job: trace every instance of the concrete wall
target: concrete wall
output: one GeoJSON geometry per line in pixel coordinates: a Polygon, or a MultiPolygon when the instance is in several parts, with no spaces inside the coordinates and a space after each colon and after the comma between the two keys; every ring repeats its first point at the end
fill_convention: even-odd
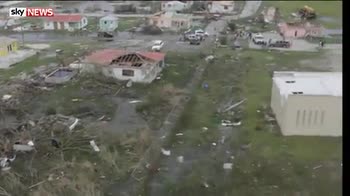
{"type": "Polygon", "coordinates": [[[342,97],[327,96],[309,95],[290,95],[288,98],[287,106],[284,118],[284,128],[282,131],[284,135],[306,135],[329,136],[342,136],[342,97]]]}
{"type": "Polygon", "coordinates": [[[161,10],[164,11],[170,11],[172,12],[177,11],[181,11],[189,7],[188,6],[187,4],[175,1],[172,1],[168,2],[162,2],[161,5],[161,10]]]}
{"type": "Polygon", "coordinates": [[[114,31],[118,26],[118,20],[102,20],[102,18],[99,22],[99,27],[100,31],[105,32],[114,31]]]}
{"type": "Polygon", "coordinates": [[[225,10],[225,6],[220,3],[220,1],[215,2],[214,0],[211,5],[210,3],[208,6],[208,8],[210,13],[231,13],[234,11],[234,7],[233,3],[232,5],[226,5],[227,10],[226,8],[225,10]]]}
{"type": "MultiPolygon", "coordinates": [[[[5,56],[12,52],[17,51],[18,49],[18,42],[16,41],[13,42],[7,45],[0,45],[0,56],[5,56]],[[8,48],[10,45],[12,50],[10,52],[8,48]]],[[[0,44],[2,44],[1,42],[0,44]]]]}
{"type": "Polygon", "coordinates": [[[284,128],[284,123],[285,109],[286,105],[283,104],[283,101],[285,101],[281,95],[280,95],[278,86],[273,82],[271,97],[271,108],[281,129],[283,130],[284,128]]]}
{"type": "Polygon", "coordinates": [[[161,62],[149,69],[139,69],[134,68],[110,67],[104,67],[102,70],[103,75],[107,76],[108,77],[113,77],[119,80],[130,80],[134,82],[147,83],[151,83],[157,76],[162,70],[164,66],[164,61],[161,61],[161,62]],[[123,70],[133,70],[134,72],[134,76],[127,76],[123,75],[123,70]]]}
{"type": "Polygon", "coordinates": [[[57,29],[60,30],[67,30],[71,28],[76,29],[81,29],[87,26],[88,22],[87,18],[85,17],[84,16],[80,22],[77,22],[71,23],[65,22],[63,23],[63,27],[60,22],[46,21],[44,23],[44,30],[55,30],[55,26],[54,23],[57,23],[57,29]]]}

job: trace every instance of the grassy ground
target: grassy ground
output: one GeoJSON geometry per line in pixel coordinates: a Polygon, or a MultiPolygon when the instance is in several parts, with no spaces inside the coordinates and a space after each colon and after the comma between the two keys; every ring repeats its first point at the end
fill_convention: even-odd
{"type": "Polygon", "coordinates": [[[136,27],[140,25],[142,22],[143,21],[139,18],[119,18],[119,21],[117,30],[121,32],[121,31],[125,31],[132,28],[132,27],[136,27]]]}
{"type": "Polygon", "coordinates": [[[160,127],[163,122],[165,116],[171,109],[173,104],[175,104],[179,97],[183,94],[182,90],[190,79],[191,76],[201,59],[198,53],[192,54],[179,54],[168,52],[165,60],[167,65],[167,66],[162,72],[161,81],[156,81],[151,84],[144,85],[140,84],[135,85],[135,90],[140,94],[146,94],[146,102],[143,103],[137,106],[137,111],[142,114],[149,122],[151,127],[156,129],[160,127]]]}
{"type": "MultiPolygon", "coordinates": [[[[60,61],[55,57],[40,58],[40,55],[35,55],[33,56],[28,58],[23,61],[16,64],[11,67],[13,68],[0,70],[0,77],[4,80],[6,80],[13,76],[14,76],[22,72],[28,73],[30,72],[36,67],[49,64],[52,63],[57,63],[60,61]]],[[[60,49],[64,50],[62,58],[64,59],[72,57],[75,52],[78,52],[82,50],[79,46],[71,44],[54,43],[50,46],[52,47],[48,50],[55,51],[56,49],[60,49]]]]}
{"type": "Polygon", "coordinates": [[[55,57],[51,57],[42,59],[39,58],[39,55],[35,55],[35,56],[30,57],[21,62],[14,65],[13,66],[12,68],[5,70],[0,70],[0,78],[4,80],[6,80],[10,78],[12,76],[14,76],[20,73],[21,72],[28,72],[32,71],[33,68],[38,66],[48,64],[53,62],[57,62],[57,60],[55,57]]]}
{"type": "Polygon", "coordinates": [[[314,58],[322,54],[306,53],[286,53],[259,51],[250,50],[242,52],[238,62],[230,61],[230,56],[237,57],[237,52],[227,49],[221,49],[216,52],[221,54],[221,59],[212,64],[203,80],[209,84],[209,90],[198,89],[196,95],[186,111],[176,130],[184,133],[180,140],[188,147],[195,148],[198,144],[207,145],[219,139],[219,134],[216,127],[222,117],[215,114],[218,104],[228,97],[232,97],[236,100],[247,98],[247,102],[242,106],[243,118],[243,124],[239,131],[239,136],[231,138],[231,150],[236,152],[240,145],[250,143],[250,148],[240,156],[236,156],[234,163],[234,170],[230,173],[223,173],[222,164],[217,160],[221,160],[220,154],[208,153],[208,158],[196,161],[191,170],[186,171],[184,177],[176,183],[167,182],[168,195],[258,195],[293,195],[297,194],[306,195],[341,195],[341,182],[342,143],[341,138],[311,137],[284,137],[280,135],[278,127],[274,126],[270,129],[270,124],[265,122],[263,116],[256,111],[269,106],[271,87],[271,75],[273,70],[312,70],[305,67],[300,67],[296,61],[302,59],[314,58]],[[211,186],[206,189],[200,186],[204,178],[211,186]],[[201,132],[203,125],[209,128],[207,132],[201,132]],[[312,168],[321,164],[323,167],[316,169],[312,168]]]}
{"type": "Polygon", "coordinates": [[[326,28],[342,28],[342,1],[265,1],[264,0],[263,5],[268,6],[274,6],[280,8],[281,13],[282,17],[286,19],[290,17],[291,13],[295,12],[299,9],[306,5],[307,5],[315,9],[316,13],[317,13],[318,17],[317,21],[321,22],[326,28]],[[320,17],[326,17],[331,19],[329,20],[335,20],[333,21],[328,21],[324,20],[324,21],[320,20],[320,17]]]}

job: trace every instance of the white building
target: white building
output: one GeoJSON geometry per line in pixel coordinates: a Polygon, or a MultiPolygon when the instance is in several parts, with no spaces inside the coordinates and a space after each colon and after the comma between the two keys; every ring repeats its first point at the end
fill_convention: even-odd
{"type": "Polygon", "coordinates": [[[177,1],[162,1],[161,4],[161,10],[163,11],[167,11],[172,12],[181,11],[185,9],[189,9],[193,3],[192,1],[185,2],[177,1]]]}
{"type": "Polygon", "coordinates": [[[164,60],[165,54],[157,52],[128,52],[124,50],[112,49],[106,49],[97,51],[86,57],[82,64],[77,64],[70,66],[80,68],[84,71],[101,71],[105,76],[109,77],[113,77],[120,80],[130,80],[134,82],[149,83],[153,81],[162,70],[165,65],[164,60]]]}
{"type": "Polygon", "coordinates": [[[70,30],[68,31],[78,30],[83,28],[87,26],[88,22],[87,18],[81,15],[75,14],[67,14],[63,15],[56,15],[52,17],[49,17],[45,18],[44,25],[44,30],[70,30]]]}
{"type": "Polygon", "coordinates": [[[317,136],[342,136],[342,73],[330,72],[274,72],[273,81],[271,100],[271,107],[275,115],[283,135],[294,135],[317,136]]]}
{"type": "Polygon", "coordinates": [[[232,14],[234,10],[234,1],[212,1],[208,3],[208,9],[209,13],[224,14],[232,14]]]}

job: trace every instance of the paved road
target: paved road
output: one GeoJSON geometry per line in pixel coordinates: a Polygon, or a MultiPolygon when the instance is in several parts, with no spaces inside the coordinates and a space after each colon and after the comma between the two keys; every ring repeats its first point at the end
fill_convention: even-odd
{"type": "Polygon", "coordinates": [[[263,1],[246,1],[245,5],[240,15],[239,14],[239,18],[244,18],[249,17],[255,14],[258,10],[262,2],[263,1]]]}

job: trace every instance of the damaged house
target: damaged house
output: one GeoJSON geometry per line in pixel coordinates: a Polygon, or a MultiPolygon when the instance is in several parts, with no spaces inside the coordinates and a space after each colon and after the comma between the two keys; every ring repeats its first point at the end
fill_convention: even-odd
{"type": "Polygon", "coordinates": [[[151,83],[157,76],[161,71],[165,65],[164,60],[165,54],[157,52],[129,52],[124,50],[112,49],[106,49],[94,52],[83,61],[85,65],[95,71],[101,71],[105,76],[109,77],[113,77],[120,80],[130,80],[134,82],[151,83]]]}
{"type": "Polygon", "coordinates": [[[286,23],[282,23],[278,24],[279,31],[282,36],[286,38],[304,38],[308,36],[319,37],[323,34],[324,28],[320,25],[312,24],[308,22],[290,22],[286,23]]]}

